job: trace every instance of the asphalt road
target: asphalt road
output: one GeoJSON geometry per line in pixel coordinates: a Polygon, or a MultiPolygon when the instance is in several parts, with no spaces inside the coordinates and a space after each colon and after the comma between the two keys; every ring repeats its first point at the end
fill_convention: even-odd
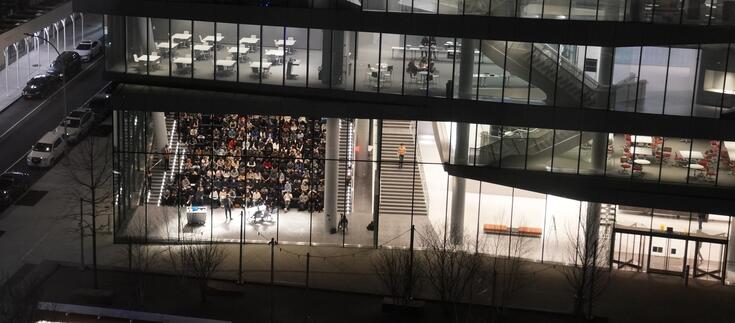
{"type": "MultiPolygon", "coordinates": [[[[29,167],[25,161],[25,157],[33,144],[39,140],[45,133],[55,128],[65,116],[63,91],[60,89],[46,99],[34,100],[19,99],[0,113],[0,172],[13,171],[22,171],[31,174],[31,183],[35,182],[45,173],[46,169],[29,167]]],[[[107,82],[103,79],[104,61],[102,56],[85,66],[84,70],[71,79],[67,85],[66,91],[68,111],[70,111],[82,105],[99,91],[106,86],[107,82]]]]}

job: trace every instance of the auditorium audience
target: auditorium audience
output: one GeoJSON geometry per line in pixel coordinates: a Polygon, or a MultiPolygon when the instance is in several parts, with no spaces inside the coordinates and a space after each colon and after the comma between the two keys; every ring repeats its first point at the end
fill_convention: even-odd
{"type": "MultiPolygon", "coordinates": [[[[226,190],[234,195],[234,207],[247,207],[261,205],[288,210],[295,207],[302,211],[323,211],[323,201],[325,124],[321,119],[303,117],[244,115],[233,114],[219,115],[179,113],[177,120],[179,140],[186,145],[183,164],[173,166],[177,171],[176,180],[164,188],[162,203],[166,205],[212,205],[219,208],[219,191],[226,190]]],[[[172,157],[171,162],[182,162],[172,157]]]]}

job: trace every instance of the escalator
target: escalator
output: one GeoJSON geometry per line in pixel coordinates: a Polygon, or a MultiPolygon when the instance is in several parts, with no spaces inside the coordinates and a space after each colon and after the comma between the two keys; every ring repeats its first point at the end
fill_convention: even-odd
{"type": "Polygon", "coordinates": [[[501,160],[516,157],[529,157],[540,154],[547,153],[553,148],[556,155],[578,147],[580,133],[577,131],[557,131],[555,135],[553,129],[525,128],[514,129],[510,130],[506,127],[501,141],[500,136],[491,134],[490,132],[483,132],[480,134],[481,140],[481,144],[476,153],[475,159],[477,165],[496,165],[501,160]]]}

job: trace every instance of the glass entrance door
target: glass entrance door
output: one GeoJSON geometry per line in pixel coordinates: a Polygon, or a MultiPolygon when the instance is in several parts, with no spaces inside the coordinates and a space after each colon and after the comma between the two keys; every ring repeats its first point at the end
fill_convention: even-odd
{"type": "Polygon", "coordinates": [[[648,237],[643,235],[615,232],[615,243],[613,253],[613,263],[616,268],[622,270],[641,271],[643,268],[645,252],[647,247],[648,237]]]}
{"type": "Polygon", "coordinates": [[[686,262],[686,253],[687,244],[685,240],[661,237],[651,237],[648,259],[648,272],[677,275],[683,275],[686,262]]]}
{"type": "Polygon", "coordinates": [[[725,258],[725,249],[723,244],[695,241],[689,241],[689,254],[690,273],[693,278],[711,280],[723,280],[723,262],[725,258]]]}

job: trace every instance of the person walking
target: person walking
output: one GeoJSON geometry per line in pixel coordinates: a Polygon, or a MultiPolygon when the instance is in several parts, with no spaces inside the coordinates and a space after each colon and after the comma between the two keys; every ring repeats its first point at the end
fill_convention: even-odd
{"type": "Polygon", "coordinates": [[[225,215],[226,219],[224,220],[232,220],[232,191],[229,190],[229,188],[227,188],[220,193],[220,197],[221,203],[225,211],[225,215]]]}
{"type": "Polygon", "coordinates": [[[402,143],[401,143],[398,148],[399,166],[399,168],[402,168],[406,152],[406,148],[404,144],[402,143]]]}

